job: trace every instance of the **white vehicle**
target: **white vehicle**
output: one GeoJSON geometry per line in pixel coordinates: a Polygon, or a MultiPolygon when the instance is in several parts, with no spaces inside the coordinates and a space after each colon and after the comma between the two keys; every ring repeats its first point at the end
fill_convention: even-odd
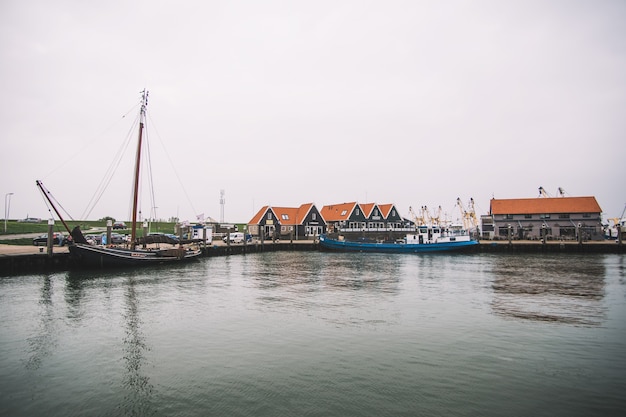
{"type": "Polygon", "coordinates": [[[213,240],[213,233],[212,227],[208,226],[197,225],[192,227],[192,238],[194,239],[198,239],[202,242],[203,237],[206,237],[205,243],[207,244],[211,244],[213,240]]]}
{"type": "Polygon", "coordinates": [[[233,243],[243,243],[244,241],[244,233],[240,232],[229,233],[231,234],[223,237],[223,241],[226,243],[228,239],[229,235],[230,237],[230,242],[233,243]]]}

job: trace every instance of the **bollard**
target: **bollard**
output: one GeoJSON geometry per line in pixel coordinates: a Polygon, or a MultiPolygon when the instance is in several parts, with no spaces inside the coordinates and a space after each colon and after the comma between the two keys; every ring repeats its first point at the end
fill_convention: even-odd
{"type": "Polygon", "coordinates": [[[147,240],[146,240],[148,233],[148,223],[144,221],[143,224],[143,249],[146,249],[147,247],[147,240]]]}
{"type": "Polygon", "coordinates": [[[110,220],[107,220],[106,228],[107,226],[106,237],[106,242],[109,244],[113,243],[112,242],[111,233],[112,235],[112,220],[108,219],[110,220]]]}
{"type": "Polygon", "coordinates": [[[47,255],[51,257],[53,253],[54,237],[54,231],[53,233],[54,225],[54,219],[49,219],[48,222],[48,227],[47,248],[47,255]]]}
{"type": "Polygon", "coordinates": [[[582,225],[579,223],[577,226],[577,232],[578,240],[578,244],[582,245],[583,243],[582,225]]]}

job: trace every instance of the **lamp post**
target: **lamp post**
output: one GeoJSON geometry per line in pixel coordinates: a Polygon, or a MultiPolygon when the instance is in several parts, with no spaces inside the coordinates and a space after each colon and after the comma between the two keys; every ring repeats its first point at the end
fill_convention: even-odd
{"type": "Polygon", "coordinates": [[[5,205],[4,232],[6,235],[7,231],[7,220],[9,215],[10,207],[10,198],[14,193],[10,192],[12,193],[9,193],[5,194],[5,205]],[[8,199],[8,207],[7,204],[7,197],[8,199]]]}

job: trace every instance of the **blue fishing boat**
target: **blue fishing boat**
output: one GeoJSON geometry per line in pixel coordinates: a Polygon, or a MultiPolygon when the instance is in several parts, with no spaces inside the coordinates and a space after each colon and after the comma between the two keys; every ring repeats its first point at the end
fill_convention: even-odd
{"type": "Polygon", "coordinates": [[[421,226],[417,228],[416,233],[408,234],[405,237],[394,242],[382,241],[349,241],[340,236],[333,238],[326,235],[321,235],[319,239],[320,247],[325,250],[334,251],[344,251],[390,253],[425,253],[466,250],[478,244],[478,241],[472,239],[467,231],[462,229],[448,229],[436,227],[431,227],[421,226]]]}

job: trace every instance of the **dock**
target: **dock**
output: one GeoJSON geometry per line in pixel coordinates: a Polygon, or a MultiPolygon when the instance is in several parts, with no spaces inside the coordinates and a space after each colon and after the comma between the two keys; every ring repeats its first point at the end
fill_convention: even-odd
{"type": "MultiPolygon", "coordinates": [[[[469,253],[522,254],[605,254],[625,254],[624,245],[611,241],[592,241],[580,243],[575,241],[549,241],[545,243],[538,241],[480,241],[480,244],[471,248],[469,253]]],[[[0,244],[0,275],[7,275],[27,273],[65,271],[75,267],[70,257],[68,248],[55,246],[51,255],[47,254],[47,248],[43,247],[0,244]]],[[[279,240],[275,242],[271,241],[257,242],[246,244],[234,244],[228,245],[222,242],[216,242],[203,248],[203,257],[209,257],[251,254],[255,253],[281,251],[315,251],[320,250],[318,244],[312,240],[300,241],[279,240]]]]}

